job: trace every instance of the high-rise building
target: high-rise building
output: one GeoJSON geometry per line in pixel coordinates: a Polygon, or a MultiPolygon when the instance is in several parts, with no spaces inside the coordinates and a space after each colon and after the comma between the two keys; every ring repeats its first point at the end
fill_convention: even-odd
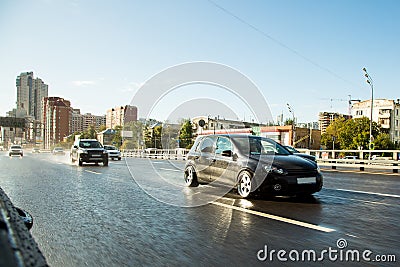
{"type": "Polygon", "coordinates": [[[40,121],[42,118],[42,114],[43,98],[48,96],[48,86],[39,78],[34,78],[33,72],[24,72],[17,76],[16,80],[17,94],[17,107],[16,107],[19,112],[23,111],[24,115],[31,116],[35,120],[40,121]]]}
{"type": "Polygon", "coordinates": [[[80,113],[80,109],[72,109],[71,127],[71,133],[83,132],[83,115],[80,113]]]}
{"type": "Polygon", "coordinates": [[[112,129],[116,126],[124,126],[125,123],[133,121],[137,121],[137,107],[135,106],[126,105],[124,106],[120,106],[107,110],[106,117],[106,127],[112,129]]]}
{"type": "Polygon", "coordinates": [[[71,106],[70,101],[64,99],[59,97],[45,97],[43,103],[43,116],[42,120],[44,141],[45,148],[50,148],[59,142],[63,140],[63,138],[69,135],[71,131],[71,126],[72,110],[71,106]]]}

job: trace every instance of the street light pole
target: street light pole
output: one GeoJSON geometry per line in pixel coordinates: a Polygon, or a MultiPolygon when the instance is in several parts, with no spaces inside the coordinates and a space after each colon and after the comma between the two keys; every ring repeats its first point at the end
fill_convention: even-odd
{"type": "MultiPolygon", "coordinates": [[[[374,94],[373,80],[371,76],[368,73],[365,67],[363,69],[366,79],[367,77],[366,82],[370,85],[371,89],[371,102],[370,121],[370,127],[369,146],[369,150],[373,149],[372,148],[373,145],[372,144],[373,139],[372,132],[372,128],[373,112],[374,94]]],[[[369,153],[369,159],[371,159],[371,151],[369,153]]]]}
{"type": "Polygon", "coordinates": [[[295,144],[295,119],[294,112],[288,102],[287,105],[289,111],[292,115],[292,145],[294,148],[295,144]]]}

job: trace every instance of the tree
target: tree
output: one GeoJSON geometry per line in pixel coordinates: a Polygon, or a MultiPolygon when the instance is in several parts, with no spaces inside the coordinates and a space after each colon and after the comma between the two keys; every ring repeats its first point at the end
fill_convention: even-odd
{"type": "Polygon", "coordinates": [[[96,131],[93,125],[90,125],[88,129],[82,133],[81,134],[80,138],[83,139],[96,139],[97,136],[96,131]]]}
{"type": "Polygon", "coordinates": [[[179,137],[180,142],[179,143],[179,147],[184,148],[188,148],[189,150],[193,144],[193,127],[191,122],[190,119],[186,119],[188,120],[184,120],[181,127],[179,137]]]}
{"type": "Polygon", "coordinates": [[[327,127],[326,131],[321,137],[321,144],[327,148],[328,149],[333,149],[333,144],[335,141],[335,149],[340,149],[340,143],[336,140],[339,134],[341,128],[343,127],[345,119],[343,118],[337,118],[327,127]]]}
{"type": "Polygon", "coordinates": [[[114,127],[115,133],[115,134],[112,140],[113,145],[114,145],[119,148],[122,144],[122,135],[121,137],[122,126],[118,125],[114,127]]]}
{"type": "MultiPolygon", "coordinates": [[[[325,146],[328,149],[332,149],[333,145],[333,141],[335,140],[335,149],[340,149],[347,150],[363,148],[364,149],[368,149],[369,145],[370,125],[370,121],[366,116],[361,118],[357,118],[346,120],[343,118],[339,118],[332,122],[328,127],[325,132],[321,137],[321,144],[325,146]]],[[[373,137],[377,137],[381,133],[381,129],[374,121],[372,124],[372,133],[373,137]]]]}
{"type": "Polygon", "coordinates": [[[389,134],[385,133],[381,133],[375,138],[374,143],[374,149],[380,150],[389,149],[395,149],[395,144],[391,141],[390,136],[389,134]]]}

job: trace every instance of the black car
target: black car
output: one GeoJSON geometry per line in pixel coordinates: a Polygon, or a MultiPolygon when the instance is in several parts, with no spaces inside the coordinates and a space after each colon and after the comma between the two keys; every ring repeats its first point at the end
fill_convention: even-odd
{"type": "Polygon", "coordinates": [[[78,161],[79,166],[81,166],[85,163],[97,163],[102,162],[104,166],[108,166],[108,154],[100,142],[95,139],[80,139],[75,142],[71,148],[70,156],[72,162],[78,161]]]}
{"type": "Polygon", "coordinates": [[[244,135],[210,135],[198,137],[188,154],[184,174],[185,184],[190,187],[196,186],[200,183],[207,183],[216,182],[236,188],[239,195],[244,198],[248,197],[255,192],[261,192],[273,195],[309,195],[321,190],[323,183],[323,178],[316,163],[298,156],[294,155],[281,145],[273,140],[264,137],[244,135]]]}

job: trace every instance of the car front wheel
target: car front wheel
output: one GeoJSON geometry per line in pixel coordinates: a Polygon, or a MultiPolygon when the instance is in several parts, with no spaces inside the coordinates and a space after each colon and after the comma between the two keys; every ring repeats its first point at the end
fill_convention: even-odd
{"type": "Polygon", "coordinates": [[[108,166],[108,159],[107,159],[103,161],[103,166],[108,166]]]}
{"type": "Polygon", "coordinates": [[[250,195],[252,187],[252,175],[250,172],[246,171],[243,171],[239,174],[237,188],[238,193],[242,198],[246,198],[250,195]]]}
{"type": "Polygon", "coordinates": [[[189,166],[187,167],[186,168],[184,174],[185,185],[189,187],[194,187],[198,186],[198,183],[196,174],[195,170],[193,166],[189,166]]]}

